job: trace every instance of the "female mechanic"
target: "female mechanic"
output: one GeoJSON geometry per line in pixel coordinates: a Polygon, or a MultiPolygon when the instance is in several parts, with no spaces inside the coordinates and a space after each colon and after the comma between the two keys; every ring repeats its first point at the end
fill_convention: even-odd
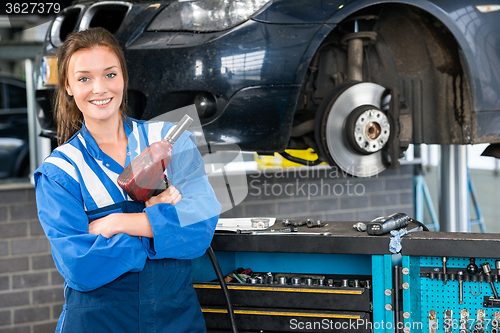
{"type": "Polygon", "coordinates": [[[127,71],[123,52],[112,34],[101,28],[92,28],[71,34],[60,48],[58,55],[58,83],[56,103],[59,145],[35,172],[36,196],[39,219],[50,242],[55,265],[64,278],[65,303],[55,332],[206,332],[205,324],[191,279],[191,259],[203,255],[210,244],[221,207],[207,179],[203,162],[192,134],[184,132],[174,145],[172,160],[166,171],[173,185],[144,203],[132,201],[117,184],[117,178],[127,164],[151,143],[163,139],[173,123],[139,121],[126,116],[127,71]]]}

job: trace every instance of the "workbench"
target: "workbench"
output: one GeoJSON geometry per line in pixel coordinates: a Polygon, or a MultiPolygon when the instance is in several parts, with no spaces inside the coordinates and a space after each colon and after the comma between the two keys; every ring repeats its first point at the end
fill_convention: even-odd
{"type": "MultiPolygon", "coordinates": [[[[252,270],[262,280],[248,279],[247,283],[229,282],[228,288],[240,332],[376,332],[483,333],[487,332],[496,333],[500,317],[500,300],[495,302],[491,285],[500,284],[495,263],[500,257],[500,236],[494,234],[428,232],[412,232],[402,237],[400,254],[389,252],[390,235],[372,236],[354,229],[355,222],[328,222],[321,228],[298,227],[296,232],[278,232],[284,227],[278,222],[264,232],[255,234],[226,232],[216,232],[212,244],[224,276],[240,268],[252,270]],[[466,270],[471,258],[475,258],[480,273],[471,276],[466,270]],[[488,263],[492,269],[489,276],[482,272],[482,265],[488,263]],[[262,277],[271,272],[275,281],[269,283],[262,277]],[[280,284],[277,279],[286,279],[287,284],[280,284]]],[[[193,281],[210,332],[229,332],[229,323],[222,293],[211,263],[206,255],[193,261],[193,281]]],[[[407,231],[418,225],[409,223],[407,231]]]]}

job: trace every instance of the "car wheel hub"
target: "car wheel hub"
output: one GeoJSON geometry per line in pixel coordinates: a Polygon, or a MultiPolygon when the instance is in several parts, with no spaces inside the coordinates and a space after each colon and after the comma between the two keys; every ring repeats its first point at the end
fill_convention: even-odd
{"type": "Polygon", "coordinates": [[[381,111],[373,108],[363,112],[356,120],[354,126],[354,141],[359,149],[366,153],[373,153],[379,151],[387,143],[390,133],[390,126],[386,115],[381,111]]]}

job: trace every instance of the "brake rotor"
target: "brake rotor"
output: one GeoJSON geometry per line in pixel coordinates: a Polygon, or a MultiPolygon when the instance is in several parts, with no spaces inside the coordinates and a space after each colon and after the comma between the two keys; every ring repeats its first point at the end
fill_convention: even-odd
{"type": "Polygon", "coordinates": [[[326,120],[325,137],[328,151],[336,165],[344,171],[354,176],[361,177],[368,177],[378,174],[386,168],[382,160],[382,148],[388,140],[390,133],[390,128],[385,115],[382,111],[382,99],[386,90],[383,86],[377,84],[364,82],[352,85],[337,97],[330,109],[326,120]],[[366,109],[361,115],[356,115],[355,128],[346,128],[347,121],[352,112],[364,106],[366,109]],[[358,147],[346,138],[353,133],[358,147]]]}

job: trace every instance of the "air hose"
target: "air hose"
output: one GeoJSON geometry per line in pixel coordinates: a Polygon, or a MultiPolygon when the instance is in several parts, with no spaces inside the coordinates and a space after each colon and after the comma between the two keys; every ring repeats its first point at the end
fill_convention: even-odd
{"type": "Polygon", "coordinates": [[[319,165],[322,161],[319,157],[317,160],[311,161],[296,157],[293,156],[285,152],[280,152],[282,153],[278,153],[286,159],[290,161],[308,166],[314,166],[319,165]]]}
{"type": "Polygon", "coordinates": [[[230,301],[228,289],[218,262],[214,252],[211,246],[207,250],[207,252],[214,268],[216,274],[219,282],[221,286],[221,290],[223,291],[224,296],[227,307],[230,323],[231,329],[233,333],[238,333],[235,321],[234,313],[231,301],[230,301]]]}

